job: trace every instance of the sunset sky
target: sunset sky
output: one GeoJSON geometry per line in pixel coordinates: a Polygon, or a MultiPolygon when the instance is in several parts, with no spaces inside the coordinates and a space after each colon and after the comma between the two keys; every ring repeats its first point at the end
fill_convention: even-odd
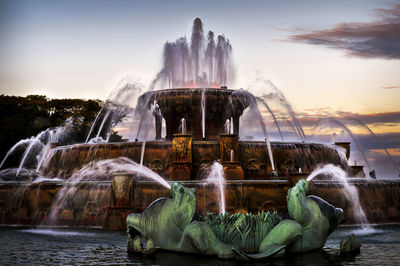
{"type": "MultiPolygon", "coordinates": [[[[150,81],[161,68],[163,44],[185,35],[190,36],[192,22],[197,16],[202,19],[205,31],[212,30],[218,34],[224,34],[232,44],[236,78],[229,88],[248,88],[258,76],[271,81],[282,91],[297,113],[306,130],[321,117],[328,116],[342,117],[353,116],[370,126],[383,140],[384,144],[400,164],[400,1],[394,1],[277,1],[53,1],[0,1],[0,94],[24,96],[31,94],[39,94],[54,98],[95,98],[103,100],[123,77],[133,76],[145,83],[150,81]]],[[[367,147],[368,152],[381,152],[378,146],[367,147]]]]}

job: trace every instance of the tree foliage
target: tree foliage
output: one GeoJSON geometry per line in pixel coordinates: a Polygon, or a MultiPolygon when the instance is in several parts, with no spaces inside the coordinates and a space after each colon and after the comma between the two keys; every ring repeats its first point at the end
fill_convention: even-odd
{"type": "Polygon", "coordinates": [[[72,117],[75,119],[82,118],[82,124],[75,130],[72,142],[84,142],[92,124],[97,114],[104,103],[99,100],[67,99],[49,99],[45,96],[39,95],[30,95],[23,97],[0,95],[0,158],[3,158],[8,150],[19,140],[35,136],[40,132],[48,128],[53,128],[61,125],[65,122],[67,118],[72,117]]]}

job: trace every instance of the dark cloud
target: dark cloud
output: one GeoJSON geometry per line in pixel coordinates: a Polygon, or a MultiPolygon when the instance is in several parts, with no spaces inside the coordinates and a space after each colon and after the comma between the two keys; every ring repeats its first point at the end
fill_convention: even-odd
{"type": "Polygon", "coordinates": [[[336,112],[323,112],[323,109],[318,108],[316,109],[307,109],[307,112],[302,112],[297,114],[297,116],[303,126],[314,126],[319,119],[326,117],[331,117],[337,119],[344,120],[346,125],[359,125],[358,120],[367,125],[378,125],[393,126],[400,123],[400,111],[396,112],[375,113],[369,114],[362,114],[350,112],[344,112],[340,111],[336,112]]]}
{"type": "Polygon", "coordinates": [[[370,135],[355,135],[358,139],[363,148],[370,150],[371,149],[382,149],[384,148],[389,149],[400,148],[400,134],[396,133],[387,133],[383,134],[379,134],[377,135],[378,141],[374,136],[370,135]]]}
{"type": "Polygon", "coordinates": [[[331,29],[312,31],[308,33],[289,36],[289,41],[301,42],[310,44],[319,45],[346,51],[350,55],[366,58],[400,59],[400,4],[396,4],[392,9],[376,9],[375,12],[377,17],[376,21],[368,23],[342,23],[337,25],[331,29]]]}
{"type": "Polygon", "coordinates": [[[360,114],[354,117],[357,117],[365,123],[367,124],[394,123],[400,123],[400,112],[387,112],[387,113],[367,114],[360,114]]]}
{"type": "Polygon", "coordinates": [[[400,89],[400,86],[382,86],[384,87],[380,87],[383,89],[400,89]]]}

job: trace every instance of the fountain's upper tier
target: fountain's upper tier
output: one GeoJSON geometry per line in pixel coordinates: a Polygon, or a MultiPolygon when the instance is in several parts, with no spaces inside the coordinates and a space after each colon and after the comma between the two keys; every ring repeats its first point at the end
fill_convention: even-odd
{"type": "Polygon", "coordinates": [[[172,139],[174,134],[181,133],[180,127],[182,118],[186,119],[186,132],[192,135],[193,139],[218,139],[219,135],[225,133],[224,125],[227,119],[233,119],[233,134],[239,134],[239,119],[243,112],[250,104],[253,96],[249,92],[238,90],[230,90],[225,87],[219,88],[184,88],[155,91],[148,92],[140,96],[139,101],[142,105],[146,105],[149,109],[155,100],[159,107],[162,117],[158,115],[154,114],[156,122],[156,139],[162,138],[161,133],[161,122],[164,117],[166,126],[166,139],[172,139]]]}

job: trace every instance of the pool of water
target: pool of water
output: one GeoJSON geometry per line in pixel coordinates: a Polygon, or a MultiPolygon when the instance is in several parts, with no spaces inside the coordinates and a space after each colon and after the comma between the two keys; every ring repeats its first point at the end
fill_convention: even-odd
{"type": "MultiPolygon", "coordinates": [[[[98,229],[45,228],[0,227],[0,264],[95,264],[164,265],[243,265],[242,262],[220,260],[216,258],[172,253],[168,252],[158,252],[150,257],[141,257],[129,256],[126,251],[126,237],[124,232],[106,231],[98,229]]],[[[371,230],[363,230],[352,227],[341,227],[330,236],[323,249],[298,255],[293,255],[263,263],[262,265],[398,265],[400,264],[400,224],[392,225],[376,226],[371,230]],[[339,255],[339,241],[354,232],[362,245],[360,254],[344,258],[339,255]]],[[[247,265],[261,265],[260,263],[247,263],[247,265]]]]}

